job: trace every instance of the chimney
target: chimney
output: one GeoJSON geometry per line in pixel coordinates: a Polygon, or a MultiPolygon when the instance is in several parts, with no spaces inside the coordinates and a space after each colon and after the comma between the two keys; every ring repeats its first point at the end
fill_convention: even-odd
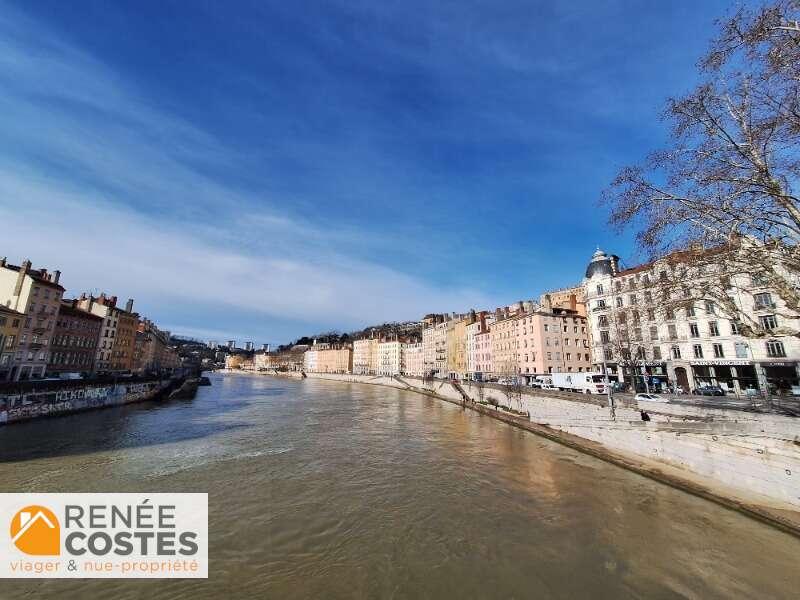
{"type": "Polygon", "coordinates": [[[60,274],[61,274],[60,270],[55,270],[53,276],[52,281],[53,279],[53,283],[58,284],[60,279],[60,274]]]}
{"type": "MultiPolygon", "coordinates": [[[[31,267],[31,261],[26,259],[27,260],[23,261],[20,267],[13,295],[19,298],[25,278],[31,267]]],[[[16,310],[16,304],[15,307],[16,310]]]]}
{"type": "Polygon", "coordinates": [[[4,267],[6,266],[7,258],[8,257],[2,257],[0,260],[0,267],[4,267]]]}
{"type": "Polygon", "coordinates": [[[116,307],[117,300],[117,296],[111,296],[109,299],[110,304],[112,307],[116,307]]]}
{"type": "Polygon", "coordinates": [[[133,308],[134,300],[132,299],[128,299],[125,309],[126,312],[131,313],[133,312],[133,308]]]}
{"type": "Polygon", "coordinates": [[[574,311],[577,310],[577,298],[576,294],[570,294],[569,299],[569,303],[570,309],[574,311]]]}

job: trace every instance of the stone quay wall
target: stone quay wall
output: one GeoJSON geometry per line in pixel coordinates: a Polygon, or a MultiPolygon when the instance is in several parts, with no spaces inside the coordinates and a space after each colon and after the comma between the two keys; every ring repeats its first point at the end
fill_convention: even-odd
{"type": "Polygon", "coordinates": [[[8,389],[0,391],[0,425],[24,421],[44,417],[62,415],[88,410],[121,405],[155,399],[175,383],[170,379],[154,379],[154,380],[122,382],[80,382],[77,386],[75,381],[57,382],[44,386],[21,386],[17,389],[8,389]]]}

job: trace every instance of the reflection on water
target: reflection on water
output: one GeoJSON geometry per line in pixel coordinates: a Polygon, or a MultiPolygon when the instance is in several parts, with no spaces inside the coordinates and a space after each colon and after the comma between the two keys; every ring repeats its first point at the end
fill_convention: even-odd
{"type": "Polygon", "coordinates": [[[240,375],[213,378],[213,387],[201,388],[195,401],[138,405],[0,428],[0,480],[4,491],[208,491],[210,506],[210,580],[12,581],[0,588],[1,598],[218,598],[222,597],[313,598],[673,598],[791,598],[800,590],[800,541],[732,512],[479,415],[429,398],[386,388],[312,380],[299,382],[240,375]]]}

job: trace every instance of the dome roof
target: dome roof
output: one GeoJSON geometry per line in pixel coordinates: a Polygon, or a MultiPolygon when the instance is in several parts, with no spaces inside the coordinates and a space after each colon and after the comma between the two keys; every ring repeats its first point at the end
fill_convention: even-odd
{"type": "Polygon", "coordinates": [[[588,279],[596,275],[613,275],[613,268],[612,259],[603,251],[598,247],[594,253],[586,271],[585,277],[588,279]]]}

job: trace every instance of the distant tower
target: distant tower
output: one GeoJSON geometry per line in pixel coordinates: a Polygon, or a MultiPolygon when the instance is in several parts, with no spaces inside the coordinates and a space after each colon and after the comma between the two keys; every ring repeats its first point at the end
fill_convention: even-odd
{"type": "Polygon", "coordinates": [[[261,345],[261,349],[265,352],[269,352],[270,350],[270,344],[268,343],[264,343],[261,345]]]}
{"type": "Polygon", "coordinates": [[[254,345],[252,341],[249,341],[245,343],[245,350],[248,351],[252,351],[254,347],[254,345]]]}
{"type": "Polygon", "coordinates": [[[227,343],[228,350],[229,349],[235,349],[235,340],[229,340],[227,343]]]}

